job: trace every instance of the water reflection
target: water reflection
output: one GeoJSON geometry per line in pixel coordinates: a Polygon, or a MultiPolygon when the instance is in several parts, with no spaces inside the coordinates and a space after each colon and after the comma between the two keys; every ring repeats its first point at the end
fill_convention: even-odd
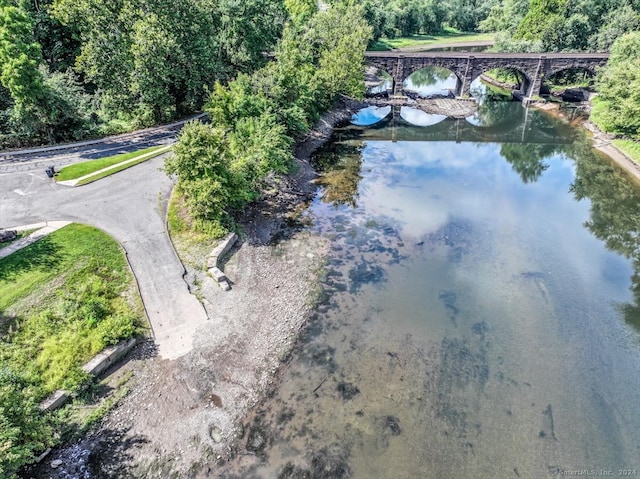
{"type": "Polygon", "coordinates": [[[524,183],[532,183],[537,181],[540,177],[550,166],[546,159],[550,158],[557,154],[560,148],[556,145],[550,144],[524,144],[513,143],[502,145],[500,151],[501,156],[512,165],[513,170],[518,174],[524,183]]]}
{"type": "Polygon", "coordinates": [[[621,308],[628,323],[640,330],[640,200],[637,186],[630,182],[620,170],[611,164],[611,160],[588,146],[588,142],[576,142],[566,151],[576,161],[576,177],[570,188],[577,201],[588,201],[590,205],[590,217],[583,225],[597,238],[603,241],[610,250],[617,252],[633,261],[634,268],[630,288],[633,294],[633,301],[621,304],[621,308]]]}
{"type": "Polygon", "coordinates": [[[367,95],[372,96],[377,96],[386,94],[392,91],[393,87],[393,80],[391,76],[386,72],[382,70],[377,70],[375,73],[376,77],[381,80],[379,84],[368,88],[367,95]]]}
{"type": "Polygon", "coordinates": [[[362,109],[352,116],[351,123],[358,126],[370,126],[375,124],[381,121],[391,113],[391,107],[389,106],[380,107],[376,106],[370,106],[362,109]]]}
{"type": "Polygon", "coordinates": [[[330,239],[333,250],[316,311],[274,395],[258,408],[255,419],[247,427],[246,450],[254,452],[251,431],[259,429],[266,439],[256,455],[241,455],[221,472],[223,477],[439,478],[518,477],[551,478],[575,469],[612,470],[637,467],[640,439],[640,349],[637,330],[640,299],[640,191],[615,168],[593,151],[587,139],[539,112],[528,112],[519,107],[518,123],[501,123],[497,112],[487,112],[494,126],[467,129],[494,136],[500,124],[510,142],[430,141],[467,123],[443,122],[430,128],[405,126],[404,140],[393,142],[397,128],[360,129],[352,127],[336,132],[336,141],[318,155],[324,186],[309,213],[316,231],[330,239]],[[529,132],[527,143],[516,143],[521,130],[529,132]],[[564,142],[548,142],[564,136],[564,142]]]}
{"type": "Polygon", "coordinates": [[[439,67],[425,67],[413,73],[404,81],[403,86],[406,91],[415,92],[421,97],[440,96],[449,96],[456,90],[457,78],[455,74],[449,70],[439,67]]]}
{"type": "Polygon", "coordinates": [[[445,115],[430,114],[416,108],[406,107],[402,107],[400,113],[401,118],[402,118],[409,123],[416,126],[429,126],[434,125],[443,121],[447,118],[445,115]]]}
{"type": "Polygon", "coordinates": [[[345,142],[336,145],[333,149],[317,159],[314,166],[322,173],[316,182],[323,187],[320,196],[321,200],[334,206],[347,205],[353,208],[357,208],[358,188],[361,178],[362,157],[361,152],[362,146],[353,142],[345,142]]]}

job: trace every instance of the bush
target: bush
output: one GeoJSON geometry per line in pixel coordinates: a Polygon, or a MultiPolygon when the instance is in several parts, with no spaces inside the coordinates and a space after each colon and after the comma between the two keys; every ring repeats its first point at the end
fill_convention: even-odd
{"type": "Polygon", "coordinates": [[[0,371],[0,478],[11,478],[22,465],[33,462],[34,458],[47,447],[53,444],[54,440],[53,430],[47,418],[42,415],[31,391],[31,387],[25,379],[5,366],[0,371]]]}

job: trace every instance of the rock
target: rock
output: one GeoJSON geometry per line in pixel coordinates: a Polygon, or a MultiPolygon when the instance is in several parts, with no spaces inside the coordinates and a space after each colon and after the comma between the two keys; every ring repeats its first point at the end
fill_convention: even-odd
{"type": "Polygon", "coordinates": [[[0,230],[0,242],[6,242],[14,240],[17,238],[17,231],[13,230],[0,230]]]}
{"type": "Polygon", "coordinates": [[[210,256],[207,261],[207,269],[209,269],[217,267],[217,263],[218,257],[216,256],[210,256]]]}
{"type": "Polygon", "coordinates": [[[217,267],[210,267],[208,271],[209,273],[213,278],[216,282],[220,283],[227,280],[227,278],[225,274],[217,267]]]}
{"type": "Polygon", "coordinates": [[[337,389],[341,395],[343,400],[349,400],[353,399],[356,395],[360,393],[359,388],[351,383],[342,382],[338,384],[337,389]]]}
{"type": "Polygon", "coordinates": [[[267,438],[266,434],[259,425],[254,425],[250,428],[247,441],[246,450],[256,453],[261,452],[267,444],[267,438]]]}
{"type": "Polygon", "coordinates": [[[384,427],[390,431],[393,436],[397,436],[400,435],[401,431],[398,418],[394,416],[387,416],[384,421],[384,427]]]}
{"type": "Polygon", "coordinates": [[[53,460],[50,464],[51,468],[55,469],[62,465],[63,463],[63,461],[58,459],[57,460],[53,460]]]}
{"type": "Polygon", "coordinates": [[[210,428],[210,436],[214,442],[219,443],[222,441],[222,436],[221,432],[222,432],[218,427],[214,426],[210,428]]]}

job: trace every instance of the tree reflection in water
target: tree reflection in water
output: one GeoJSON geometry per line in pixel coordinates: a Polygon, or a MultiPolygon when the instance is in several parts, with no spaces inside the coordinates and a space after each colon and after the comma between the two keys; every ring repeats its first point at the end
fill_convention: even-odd
{"type": "Polygon", "coordinates": [[[426,67],[413,72],[409,77],[411,84],[415,87],[429,86],[445,81],[451,77],[455,79],[455,74],[450,70],[440,67],[426,67]]]}
{"type": "Polygon", "coordinates": [[[519,175],[524,183],[532,183],[538,180],[542,173],[550,167],[544,160],[556,154],[558,150],[558,145],[548,144],[528,144],[506,143],[501,146],[500,153],[512,167],[515,172],[519,175]]]}
{"type": "Polygon", "coordinates": [[[334,206],[345,205],[356,208],[359,195],[358,187],[361,177],[362,153],[362,144],[357,145],[346,143],[334,143],[329,149],[325,149],[322,154],[316,157],[316,166],[322,172],[317,181],[323,188],[321,195],[321,200],[334,206]]]}
{"type": "Polygon", "coordinates": [[[634,296],[634,302],[619,306],[627,322],[640,330],[640,187],[632,182],[622,170],[612,164],[612,160],[592,147],[590,138],[583,134],[569,145],[537,144],[502,144],[501,155],[511,164],[514,171],[518,173],[524,183],[536,182],[549,165],[545,160],[562,153],[575,162],[576,168],[575,178],[570,189],[577,201],[586,200],[591,201],[590,218],[584,225],[595,237],[604,242],[607,248],[633,260],[634,272],[631,278],[631,290],[634,296]]]}
{"type": "Polygon", "coordinates": [[[590,218],[584,226],[597,238],[603,241],[609,249],[617,252],[632,260],[634,265],[631,290],[634,295],[634,303],[620,305],[627,322],[640,330],[640,188],[632,182],[623,171],[611,164],[611,160],[600,153],[591,146],[586,136],[582,141],[577,141],[568,148],[567,155],[576,162],[576,177],[570,189],[577,201],[587,199],[591,201],[591,211],[590,218]]]}

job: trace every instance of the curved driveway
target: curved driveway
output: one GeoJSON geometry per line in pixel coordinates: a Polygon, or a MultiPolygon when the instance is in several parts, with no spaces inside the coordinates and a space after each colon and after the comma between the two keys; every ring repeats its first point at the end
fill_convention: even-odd
{"type": "MultiPolygon", "coordinates": [[[[13,162],[9,159],[0,162],[0,228],[9,228],[20,225],[53,220],[66,220],[96,226],[113,236],[124,248],[139,285],[140,291],[161,357],[174,359],[190,351],[195,330],[207,317],[204,308],[190,292],[183,278],[184,269],[175,252],[167,234],[165,223],[166,206],[173,182],[160,170],[163,163],[163,155],[96,182],[81,187],[71,188],[58,185],[46,176],[40,161],[27,161],[13,162]]],[[[62,152],[59,158],[51,157],[46,161],[52,164],[69,163],[69,155],[62,152]]],[[[81,151],[75,160],[82,159],[81,151]]]]}

